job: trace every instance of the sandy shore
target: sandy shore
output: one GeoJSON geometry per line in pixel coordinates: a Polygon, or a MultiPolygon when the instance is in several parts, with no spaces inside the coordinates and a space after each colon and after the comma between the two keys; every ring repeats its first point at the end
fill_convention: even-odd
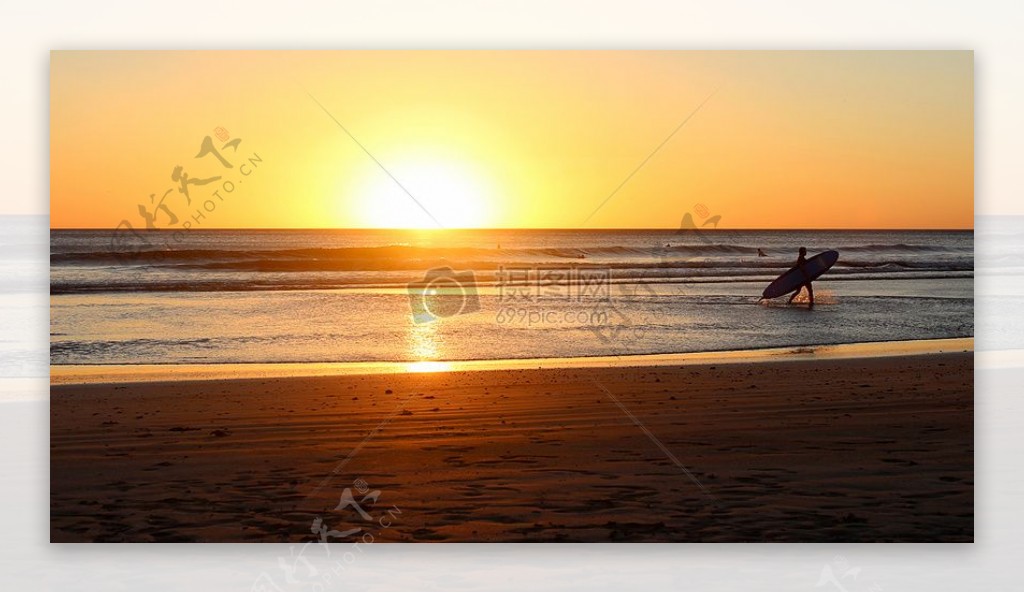
{"type": "Polygon", "coordinates": [[[796,360],[615,368],[503,370],[52,386],[51,395],[51,541],[423,541],[973,541],[973,352],[828,360],[796,360]]]}

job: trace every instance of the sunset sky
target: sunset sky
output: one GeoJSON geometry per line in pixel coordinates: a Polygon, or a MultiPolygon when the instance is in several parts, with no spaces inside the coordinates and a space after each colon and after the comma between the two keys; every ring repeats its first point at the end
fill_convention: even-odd
{"type": "Polygon", "coordinates": [[[51,227],[113,228],[125,220],[138,229],[147,226],[138,206],[144,205],[158,228],[221,228],[442,227],[676,228],[686,211],[721,216],[720,228],[974,228],[973,57],[972,52],[760,52],[582,51],[64,52],[51,53],[51,227]],[[188,185],[191,204],[171,176],[179,165],[192,181],[218,180],[188,185]],[[230,169],[212,153],[196,158],[207,135],[230,169]]]}

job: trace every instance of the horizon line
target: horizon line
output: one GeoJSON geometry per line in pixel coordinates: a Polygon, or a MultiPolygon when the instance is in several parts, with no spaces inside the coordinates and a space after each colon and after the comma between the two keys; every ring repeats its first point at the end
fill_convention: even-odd
{"type": "MultiPolygon", "coordinates": [[[[890,231],[957,232],[976,231],[973,227],[787,227],[754,227],[702,228],[685,229],[677,227],[595,227],[591,228],[567,227],[471,227],[449,228],[385,227],[219,227],[183,229],[179,228],[131,229],[137,232],[166,232],[223,231],[390,231],[413,232],[488,231],[591,231],[595,232],[610,231],[695,231],[710,233],[740,231],[890,231]]],[[[49,227],[49,231],[116,231],[120,227],[49,227]]]]}

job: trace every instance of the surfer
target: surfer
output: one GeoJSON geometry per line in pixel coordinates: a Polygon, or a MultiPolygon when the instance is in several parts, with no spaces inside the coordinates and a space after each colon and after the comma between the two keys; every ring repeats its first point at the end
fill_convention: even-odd
{"type": "Polygon", "coordinates": [[[767,254],[760,248],[758,248],[758,257],[767,257],[767,254]]]}
{"type": "Polygon", "coordinates": [[[805,282],[796,288],[789,300],[788,303],[791,303],[799,294],[804,286],[807,288],[809,297],[809,309],[813,309],[814,301],[813,289],[810,281],[808,280],[809,276],[805,268],[806,260],[806,247],[800,247],[796,267],[799,268],[804,277],[805,282]]]}

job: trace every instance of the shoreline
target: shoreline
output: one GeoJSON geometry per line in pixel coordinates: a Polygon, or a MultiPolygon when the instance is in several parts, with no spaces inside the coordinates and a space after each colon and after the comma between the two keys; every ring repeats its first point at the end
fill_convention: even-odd
{"type": "Polygon", "coordinates": [[[621,368],[682,366],[700,364],[730,364],[781,361],[848,359],[922,355],[950,352],[974,352],[974,337],[921,340],[872,342],[811,346],[799,346],[685,353],[579,357],[449,361],[385,362],[174,364],[114,365],[50,365],[50,386],[195,381],[317,377],[435,373],[450,371],[474,371],[552,369],[621,368]]]}

